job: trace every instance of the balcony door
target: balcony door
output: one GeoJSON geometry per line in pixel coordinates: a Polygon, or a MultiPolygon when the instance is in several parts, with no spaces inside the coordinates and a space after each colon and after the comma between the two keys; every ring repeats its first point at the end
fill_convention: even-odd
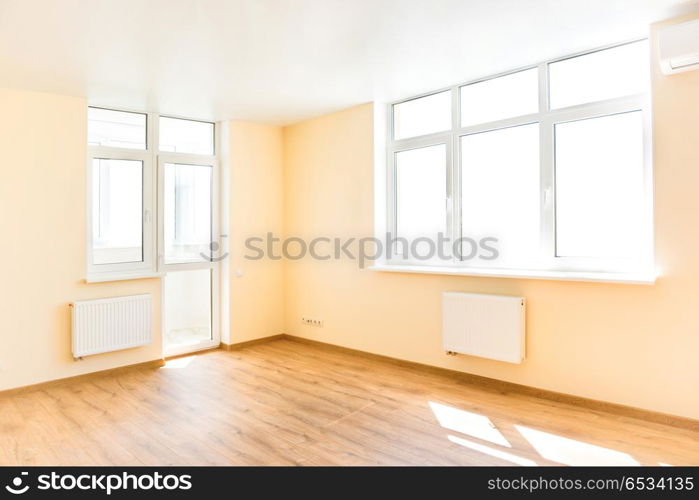
{"type": "Polygon", "coordinates": [[[164,352],[167,357],[219,346],[220,341],[219,320],[219,264],[216,257],[217,245],[219,241],[218,226],[218,170],[215,158],[174,154],[158,156],[158,192],[159,216],[158,267],[165,275],[163,279],[163,290],[164,352]]]}

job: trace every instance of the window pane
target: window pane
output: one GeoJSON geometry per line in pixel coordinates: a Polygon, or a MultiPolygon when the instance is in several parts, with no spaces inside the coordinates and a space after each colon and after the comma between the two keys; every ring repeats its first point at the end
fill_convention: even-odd
{"type": "Polygon", "coordinates": [[[88,111],[88,145],[93,146],[104,146],[146,150],[146,114],[110,110],[90,107],[88,111]]]}
{"type": "Polygon", "coordinates": [[[159,126],[159,149],[163,151],[194,154],[214,155],[214,124],[205,122],[164,117],[160,117],[159,126]]]}
{"type": "Polygon", "coordinates": [[[401,139],[445,131],[451,129],[451,91],[443,92],[420,98],[410,100],[393,106],[394,120],[394,131],[395,139],[401,139]]]}
{"type": "Polygon", "coordinates": [[[436,238],[437,233],[446,233],[446,145],[441,144],[422,148],[399,152],[395,154],[396,168],[396,181],[397,191],[396,200],[397,236],[410,240],[419,237],[425,237],[436,238]]]}
{"type": "Polygon", "coordinates": [[[209,246],[212,241],[212,198],[211,194],[212,184],[212,166],[207,166],[166,163],[164,167],[164,223],[165,263],[199,262],[207,259],[211,252],[209,246]]]}
{"type": "Polygon", "coordinates": [[[557,256],[609,257],[631,257],[637,252],[642,227],[644,174],[643,161],[643,137],[642,114],[639,111],[555,125],[556,233],[557,256]]]}
{"type": "Polygon", "coordinates": [[[212,302],[211,269],[198,269],[183,271],[169,272],[164,279],[164,302],[166,337],[166,348],[170,348],[193,345],[212,340],[212,323],[211,318],[212,302]]]}
{"type": "Polygon", "coordinates": [[[141,161],[131,160],[94,159],[92,165],[92,202],[93,260],[94,264],[109,264],[131,262],[139,262],[143,260],[142,216],[143,210],[142,200],[143,172],[143,165],[141,161]]]}
{"type": "MultiPolygon", "coordinates": [[[[498,249],[499,257],[489,263],[490,267],[526,267],[534,265],[540,246],[540,195],[539,124],[521,126],[474,134],[461,137],[462,237],[478,241],[482,238],[491,237],[497,238],[497,243],[489,245],[498,249]]],[[[470,264],[483,265],[489,261],[471,259],[470,264]]],[[[471,249],[466,247],[461,252],[467,257],[471,249]]]]}
{"type": "Polygon", "coordinates": [[[550,93],[550,104],[552,109],[647,92],[649,84],[649,50],[647,41],[641,41],[556,62],[549,65],[550,93]]]}
{"type": "Polygon", "coordinates": [[[531,69],[461,87],[460,94],[461,124],[465,126],[499,120],[538,112],[538,69],[531,69]]]}

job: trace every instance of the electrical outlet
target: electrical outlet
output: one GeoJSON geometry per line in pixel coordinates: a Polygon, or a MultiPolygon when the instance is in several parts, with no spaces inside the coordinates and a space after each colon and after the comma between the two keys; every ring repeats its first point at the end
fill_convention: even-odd
{"type": "Polygon", "coordinates": [[[307,325],[319,327],[323,327],[323,320],[321,319],[312,318],[308,317],[302,317],[302,322],[307,325]]]}

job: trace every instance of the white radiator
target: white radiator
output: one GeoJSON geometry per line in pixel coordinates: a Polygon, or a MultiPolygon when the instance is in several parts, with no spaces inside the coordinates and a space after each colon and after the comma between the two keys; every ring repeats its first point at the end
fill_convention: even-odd
{"type": "Polygon", "coordinates": [[[444,349],[451,353],[459,353],[514,363],[521,363],[525,356],[525,298],[519,297],[452,292],[443,292],[443,319],[442,332],[444,349]]]}
{"type": "Polygon", "coordinates": [[[72,350],[74,358],[129,348],[149,344],[152,340],[151,315],[151,294],[138,295],[79,301],[72,303],[72,350]]]}

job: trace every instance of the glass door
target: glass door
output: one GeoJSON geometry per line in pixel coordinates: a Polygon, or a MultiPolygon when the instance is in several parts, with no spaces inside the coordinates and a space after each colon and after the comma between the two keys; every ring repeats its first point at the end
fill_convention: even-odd
{"type": "Polygon", "coordinates": [[[213,252],[219,239],[218,231],[217,168],[215,159],[187,155],[159,155],[158,166],[159,240],[158,266],[165,275],[163,281],[163,314],[164,350],[166,357],[219,346],[220,334],[218,326],[219,267],[213,252]]]}

